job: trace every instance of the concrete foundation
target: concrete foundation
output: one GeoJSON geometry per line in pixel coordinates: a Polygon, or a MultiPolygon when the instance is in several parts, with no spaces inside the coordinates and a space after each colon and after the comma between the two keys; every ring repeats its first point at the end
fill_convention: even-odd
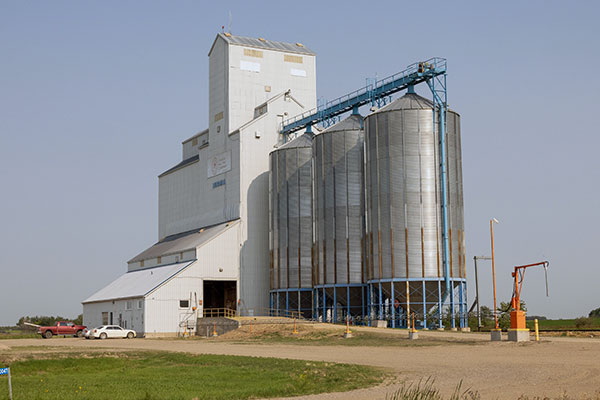
{"type": "Polygon", "coordinates": [[[450,328],[450,331],[457,331],[458,330],[455,326],[454,328],[450,328]]]}
{"type": "Polygon", "coordinates": [[[376,327],[381,328],[387,328],[388,326],[388,324],[386,320],[376,320],[376,327]]]}
{"type": "Polygon", "coordinates": [[[352,333],[350,332],[345,332],[343,336],[345,338],[352,338],[352,333]]]}
{"type": "Polygon", "coordinates": [[[214,317],[210,318],[199,318],[197,321],[197,326],[196,335],[199,336],[214,337],[214,331],[216,331],[218,336],[233,330],[238,329],[240,325],[239,321],[233,320],[228,318],[220,317],[214,317]]]}
{"type": "Polygon", "coordinates": [[[527,329],[509,329],[508,332],[508,339],[509,341],[520,342],[529,341],[530,339],[530,331],[527,329]]]}
{"type": "Polygon", "coordinates": [[[419,333],[418,331],[409,331],[409,336],[407,337],[411,340],[418,339],[419,333]]]}
{"type": "Polygon", "coordinates": [[[491,331],[491,341],[501,341],[502,339],[502,335],[501,330],[495,330],[495,329],[491,331]]]}
{"type": "Polygon", "coordinates": [[[471,331],[470,327],[464,327],[459,330],[462,332],[471,332],[471,331]]]}

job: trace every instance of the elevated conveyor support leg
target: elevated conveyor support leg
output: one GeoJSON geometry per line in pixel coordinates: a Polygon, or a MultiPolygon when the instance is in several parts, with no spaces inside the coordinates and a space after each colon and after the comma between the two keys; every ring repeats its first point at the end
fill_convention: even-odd
{"type": "MultiPolygon", "coordinates": [[[[443,262],[443,267],[445,278],[446,289],[441,303],[445,303],[448,296],[451,296],[451,313],[453,314],[453,289],[450,277],[449,256],[449,226],[448,221],[447,162],[446,125],[447,100],[446,81],[446,73],[427,80],[427,83],[433,95],[433,125],[435,130],[437,123],[436,115],[439,115],[439,126],[440,164],[441,186],[442,232],[443,262]]],[[[455,327],[454,317],[452,319],[452,327],[455,327]]]]}

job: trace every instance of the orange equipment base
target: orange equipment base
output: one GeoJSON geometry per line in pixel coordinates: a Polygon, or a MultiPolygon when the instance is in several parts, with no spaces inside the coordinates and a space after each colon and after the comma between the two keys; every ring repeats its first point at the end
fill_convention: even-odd
{"type": "Polygon", "coordinates": [[[524,312],[520,310],[513,310],[510,315],[511,321],[511,329],[527,329],[526,325],[525,312],[524,312]]]}

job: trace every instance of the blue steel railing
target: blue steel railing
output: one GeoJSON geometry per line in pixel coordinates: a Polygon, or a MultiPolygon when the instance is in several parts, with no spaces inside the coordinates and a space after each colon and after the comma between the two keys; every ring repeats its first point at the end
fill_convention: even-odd
{"type": "Polygon", "coordinates": [[[371,103],[371,104],[394,93],[439,76],[446,73],[446,59],[436,57],[425,61],[412,64],[402,71],[378,81],[373,85],[369,85],[333,100],[327,102],[318,107],[305,112],[283,121],[280,132],[285,135],[295,132],[349,111],[356,110],[361,106],[371,103]]]}

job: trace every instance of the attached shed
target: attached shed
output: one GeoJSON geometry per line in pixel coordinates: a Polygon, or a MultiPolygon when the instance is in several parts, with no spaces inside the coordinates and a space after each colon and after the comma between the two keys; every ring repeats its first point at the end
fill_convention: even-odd
{"type": "Polygon", "coordinates": [[[83,301],[84,324],[91,327],[107,324],[116,324],[128,329],[134,329],[139,336],[171,336],[183,332],[185,328],[195,327],[197,317],[202,315],[204,308],[227,308],[236,309],[239,296],[239,253],[231,248],[232,244],[238,243],[238,222],[234,221],[203,229],[175,238],[167,238],[148,249],[130,261],[129,271],[83,301]],[[173,254],[189,254],[191,259],[181,262],[173,254]],[[165,265],[159,262],[172,262],[165,265]],[[143,254],[150,258],[139,257],[143,254]]]}

